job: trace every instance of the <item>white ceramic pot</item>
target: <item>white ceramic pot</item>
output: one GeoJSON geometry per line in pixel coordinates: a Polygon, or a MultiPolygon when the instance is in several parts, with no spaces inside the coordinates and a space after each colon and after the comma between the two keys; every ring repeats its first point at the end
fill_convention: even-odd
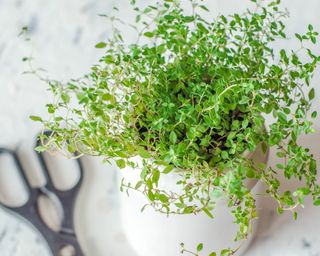
{"type": "MultiPolygon", "coordinates": [[[[213,251],[220,251],[221,249],[238,247],[239,243],[233,242],[239,226],[233,223],[234,219],[229,209],[226,204],[226,200],[222,199],[218,202],[216,208],[213,213],[216,218],[210,219],[207,215],[203,213],[196,215],[171,215],[167,217],[165,214],[155,212],[153,208],[148,207],[141,213],[141,208],[147,203],[147,199],[138,192],[130,191],[129,198],[125,192],[121,193],[121,208],[123,227],[128,240],[138,256],[179,256],[181,249],[180,244],[183,242],[186,248],[194,250],[200,242],[204,244],[204,249],[201,255],[207,255],[213,251]]],[[[140,170],[135,170],[127,168],[120,171],[122,179],[123,177],[127,183],[136,184],[139,178],[140,170]]],[[[264,154],[259,146],[256,152],[251,153],[247,153],[247,157],[252,159],[257,163],[267,163],[268,154],[264,154]]],[[[254,220],[253,231],[248,239],[243,244],[238,254],[239,255],[248,247],[258,226],[258,220],[254,220]]],[[[259,186],[255,186],[256,182],[254,181],[247,185],[255,190],[259,190],[259,186]]],[[[165,177],[165,182],[169,182],[170,188],[174,182],[165,177]]]]}

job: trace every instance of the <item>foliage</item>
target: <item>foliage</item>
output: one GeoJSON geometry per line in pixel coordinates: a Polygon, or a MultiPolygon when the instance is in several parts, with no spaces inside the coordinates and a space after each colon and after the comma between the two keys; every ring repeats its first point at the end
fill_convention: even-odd
{"type": "MultiPolygon", "coordinates": [[[[56,132],[40,150],[44,150],[52,146],[68,151],[105,157],[106,161],[114,159],[119,168],[136,167],[135,156],[141,156],[143,163],[141,181],[136,184],[122,184],[122,189],[133,189],[146,195],[150,204],[158,211],[168,214],[196,214],[203,211],[210,217],[214,216],[216,195],[221,194],[228,198],[230,208],[239,226],[237,240],[245,239],[250,231],[251,222],[257,215],[254,197],[243,181],[250,179],[260,179],[268,186],[266,193],[276,200],[279,206],[278,211],[291,210],[302,204],[305,197],[311,195],[316,205],[320,204],[320,188],[316,180],[316,162],[308,149],[298,145],[297,140],[300,134],[313,133],[312,122],[307,118],[314,96],[314,88],[305,93],[320,59],[305,45],[316,44],[318,34],[310,24],[305,35],[294,35],[301,46],[296,52],[283,49],[278,53],[272,46],[275,41],[287,38],[283,21],[288,14],[279,8],[279,1],[265,3],[252,0],[257,8],[228,16],[221,15],[210,21],[202,18],[208,10],[206,6],[191,0],[192,12],[188,13],[179,0],[164,0],[141,10],[132,0],[133,9],[137,13],[136,20],[137,42],[127,45],[117,27],[118,18],[112,17],[114,33],[110,41],[98,43],[96,47],[105,49],[105,54],[84,78],[68,82],[48,81],[55,98],[54,102],[47,105],[50,119],[46,120],[33,116],[34,120],[43,122],[45,128],[56,132]],[[275,147],[278,157],[284,159],[274,167],[256,166],[242,154],[247,150],[254,151],[259,145],[266,151],[270,147],[275,147]],[[163,190],[158,184],[162,176],[173,172],[178,174],[177,186],[181,187],[181,194],[163,190]],[[295,191],[280,192],[279,172],[287,178],[301,180],[303,185],[295,191]],[[273,121],[264,126],[266,116],[273,116],[273,121]],[[147,43],[140,42],[147,39],[147,43]]],[[[220,255],[231,255],[236,250],[226,249],[220,255]]],[[[202,244],[197,247],[198,254],[203,248],[202,244]]]]}

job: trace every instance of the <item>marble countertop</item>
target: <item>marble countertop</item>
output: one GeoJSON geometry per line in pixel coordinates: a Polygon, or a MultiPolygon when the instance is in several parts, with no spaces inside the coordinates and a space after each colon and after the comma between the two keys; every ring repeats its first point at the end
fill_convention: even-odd
{"type": "MultiPolygon", "coordinates": [[[[111,30],[106,20],[96,14],[109,13],[115,1],[121,9],[120,13],[130,18],[127,11],[128,5],[126,0],[111,1],[107,0],[33,0],[29,1],[15,0],[0,0],[0,24],[3,28],[0,37],[0,146],[18,149],[26,167],[38,178],[40,170],[32,149],[35,136],[41,127],[30,121],[28,116],[32,114],[46,115],[45,104],[52,99],[45,85],[32,76],[21,75],[27,68],[21,59],[31,53],[35,59],[35,65],[45,68],[52,78],[65,79],[77,77],[88,71],[91,65],[97,61],[102,52],[94,47],[95,43],[107,38],[111,30]],[[32,42],[26,42],[18,36],[23,26],[29,26],[32,42]]],[[[86,164],[85,183],[80,193],[81,201],[76,205],[81,218],[77,216],[76,221],[81,222],[77,231],[80,242],[91,256],[125,256],[133,255],[121,230],[118,208],[117,189],[114,185],[115,173],[114,167],[101,165],[99,160],[87,159],[86,164]],[[92,219],[92,211],[96,213],[92,219]]],[[[313,207],[311,202],[307,201],[304,209],[299,209],[298,220],[294,221],[290,213],[277,216],[275,203],[270,199],[263,198],[261,203],[259,228],[254,242],[245,256],[320,256],[320,220],[320,208],[313,207]]],[[[0,208],[0,256],[25,256],[48,255],[46,245],[40,236],[24,222],[0,208]]],[[[312,23],[320,26],[320,18],[318,11],[320,4],[319,0],[284,0],[283,5],[292,13],[287,23],[289,36],[296,32],[303,32],[308,23],[312,23]]],[[[228,0],[206,0],[214,13],[230,13],[247,7],[245,3],[250,1],[228,0]]],[[[309,137],[301,139],[301,143],[309,147],[319,159],[320,123],[318,118],[315,126],[318,133],[309,137]]],[[[6,172],[0,171],[0,196],[5,185],[6,172]]],[[[286,41],[275,46],[277,48],[294,46],[286,41]]],[[[312,82],[315,87],[319,81],[319,74],[312,82]]],[[[284,181],[286,189],[295,185],[284,181]]],[[[320,96],[320,87],[316,87],[316,93],[320,96]]],[[[268,163],[272,163],[274,157],[272,153],[268,163]]],[[[130,41],[131,32],[125,33],[130,41]]],[[[320,111],[320,104],[313,106],[320,111]]],[[[34,184],[42,181],[39,177],[34,184]]]]}

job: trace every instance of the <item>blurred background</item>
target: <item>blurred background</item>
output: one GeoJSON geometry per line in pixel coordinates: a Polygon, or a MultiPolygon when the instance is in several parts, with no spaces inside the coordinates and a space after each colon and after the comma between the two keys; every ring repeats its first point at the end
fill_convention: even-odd
{"type": "MultiPolygon", "coordinates": [[[[51,78],[61,80],[78,77],[89,71],[92,66],[104,52],[93,47],[96,43],[107,39],[110,34],[110,26],[106,20],[97,14],[109,14],[115,4],[120,10],[119,14],[128,19],[134,15],[129,11],[129,0],[45,0],[0,0],[0,146],[18,150],[24,165],[33,174],[39,174],[39,168],[33,149],[36,135],[41,129],[40,125],[29,120],[30,115],[46,116],[45,104],[52,100],[46,85],[33,76],[21,74],[29,68],[22,60],[23,57],[33,55],[34,65],[46,69],[51,78]],[[28,36],[33,40],[27,41],[18,36],[24,26],[29,26],[28,36]]],[[[117,207],[117,193],[118,189],[115,185],[115,168],[110,165],[102,165],[100,160],[86,158],[86,166],[85,181],[80,193],[81,200],[76,204],[77,214],[76,219],[80,242],[89,256],[122,256],[133,255],[122,232],[117,207]]],[[[320,227],[320,209],[313,207],[311,202],[307,201],[304,209],[299,209],[298,220],[294,221],[290,212],[277,216],[275,203],[269,199],[262,199],[260,221],[258,233],[246,256],[320,256],[320,236],[318,231],[320,227]]],[[[44,241],[29,225],[0,207],[0,256],[26,256],[49,255],[44,241]]],[[[288,38],[293,38],[295,33],[304,33],[309,22],[314,24],[315,30],[320,30],[320,0],[283,0],[282,5],[290,11],[290,18],[286,21],[288,38]]],[[[204,2],[210,7],[212,16],[220,13],[229,14],[243,10],[250,6],[249,0],[208,0],[204,2]]],[[[0,168],[0,199],[6,200],[11,194],[10,189],[16,190],[16,179],[10,168],[0,168]]],[[[319,116],[315,123],[317,134],[301,139],[301,143],[310,148],[320,161],[320,127],[319,116]]],[[[319,95],[320,95],[319,77],[318,71],[312,82],[317,94],[314,109],[320,111],[319,95]]],[[[296,47],[290,40],[276,43],[276,49],[296,47]]],[[[130,41],[132,32],[125,30],[126,40],[130,41]]],[[[38,179],[33,180],[34,184],[43,182],[40,175],[35,175],[38,179]]],[[[268,163],[275,159],[272,153],[268,163]]],[[[144,4],[154,2],[146,0],[144,4]]]]}

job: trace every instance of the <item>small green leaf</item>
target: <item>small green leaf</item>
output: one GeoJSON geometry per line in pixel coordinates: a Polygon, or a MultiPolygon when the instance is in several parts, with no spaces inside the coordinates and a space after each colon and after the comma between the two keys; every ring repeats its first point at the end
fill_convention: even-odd
{"type": "Polygon", "coordinates": [[[185,207],[182,213],[185,214],[189,214],[193,213],[194,209],[194,207],[188,206],[189,207],[185,207]]]}
{"type": "Polygon", "coordinates": [[[228,159],[229,155],[227,151],[222,151],[221,154],[222,159],[228,159]]]}
{"type": "Polygon", "coordinates": [[[279,215],[283,214],[284,211],[282,207],[278,207],[277,210],[277,211],[279,215]]]}
{"type": "Polygon", "coordinates": [[[140,211],[142,213],[148,205],[149,204],[147,204],[143,206],[140,211]]]}
{"type": "Polygon", "coordinates": [[[139,155],[143,158],[151,158],[152,157],[150,153],[146,150],[142,148],[139,148],[139,155]]]}
{"type": "Polygon", "coordinates": [[[313,204],[315,205],[313,206],[320,206],[320,198],[317,198],[319,199],[314,200],[313,204]]]}
{"type": "Polygon", "coordinates": [[[169,200],[167,196],[163,194],[160,194],[159,196],[159,200],[163,203],[167,203],[169,200]]]}
{"type": "Polygon", "coordinates": [[[312,88],[309,93],[308,95],[310,100],[313,100],[315,97],[315,90],[316,89],[312,88]]]}
{"type": "Polygon", "coordinates": [[[252,168],[248,168],[246,172],[246,176],[251,179],[255,177],[256,173],[254,169],[252,168]]]}
{"type": "Polygon", "coordinates": [[[94,48],[100,48],[98,49],[105,48],[106,47],[106,43],[104,42],[100,42],[94,46],[96,47],[94,48]]]}
{"type": "Polygon", "coordinates": [[[311,159],[309,167],[310,171],[310,173],[315,174],[317,173],[317,161],[315,159],[311,159]]]}
{"type": "Polygon", "coordinates": [[[149,38],[150,38],[154,37],[154,33],[152,32],[145,32],[144,35],[145,36],[149,38]]]}
{"type": "Polygon", "coordinates": [[[114,57],[110,55],[108,55],[104,57],[104,59],[105,63],[110,64],[110,63],[114,63],[114,57]]]}
{"type": "Polygon", "coordinates": [[[204,211],[202,212],[204,212],[212,219],[214,219],[214,217],[210,211],[206,208],[201,209],[204,211]]]}
{"type": "Polygon", "coordinates": [[[203,10],[207,12],[211,11],[204,5],[200,5],[199,7],[203,10]]]}
{"type": "Polygon", "coordinates": [[[46,151],[48,149],[44,146],[37,146],[35,149],[35,151],[40,152],[38,153],[46,151]]]}
{"type": "Polygon", "coordinates": [[[170,165],[166,167],[163,171],[164,174],[167,174],[171,172],[174,168],[174,166],[172,165],[170,165]]]}
{"type": "Polygon", "coordinates": [[[197,248],[197,252],[201,252],[203,249],[203,243],[199,243],[201,244],[198,244],[197,248]]]}
{"type": "Polygon", "coordinates": [[[61,98],[65,104],[68,104],[70,101],[70,97],[67,93],[63,92],[61,95],[61,98]]]}
{"type": "Polygon", "coordinates": [[[196,19],[192,16],[185,16],[184,18],[184,22],[189,23],[194,21],[196,19]]]}
{"type": "Polygon", "coordinates": [[[317,111],[313,111],[311,115],[312,118],[316,118],[317,116],[317,111]]]}
{"type": "Polygon", "coordinates": [[[302,40],[302,36],[296,33],[295,36],[301,43],[303,39],[302,40]]]}
{"type": "Polygon", "coordinates": [[[148,198],[151,199],[149,200],[153,202],[155,200],[155,196],[151,190],[149,190],[148,193],[148,198]]]}
{"type": "Polygon", "coordinates": [[[275,165],[277,166],[276,167],[281,170],[284,169],[284,165],[279,163],[275,165]]]}
{"type": "Polygon", "coordinates": [[[137,15],[136,18],[136,23],[140,22],[141,18],[141,15],[137,15]]]}
{"type": "Polygon", "coordinates": [[[157,169],[156,169],[153,174],[152,178],[152,182],[157,184],[160,178],[160,171],[157,169]]]}
{"type": "Polygon", "coordinates": [[[220,253],[221,256],[230,256],[232,252],[230,249],[223,249],[220,253]]]}
{"type": "Polygon", "coordinates": [[[137,190],[143,185],[143,181],[139,181],[139,183],[138,181],[136,185],[135,186],[136,191],[137,190]]]}
{"type": "Polygon", "coordinates": [[[37,116],[35,116],[31,115],[29,118],[34,121],[42,122],[43,121],[41,117],[37,116]]]}
{"type": "Polygon", "coordinates": [[[177,140],[177,136],[175,132],[173,131],[171,131],[170,135],[170,139],[169,137],[171,143],[176,144],[177,140]]]}
{"type": "Polygon", "coordinates": [[[309,24],[308,26],[308,30],[311,31],[315,30],[314,29],[312,24],[309,24]]]}
{"type": "Polygon", "coordinates": [[[212,252],[208,255],[211,256],[217,256],[216,252],[212,252]]]}
{"type": "Polygon", "coordinates": [[[186,205],[182,203],[175,203],[175,205],[176,207],[181,209],[186,207],[186,205]]]}
{"type": "Polygon", "coordinates": [[[52,114],[55,113],[56,107],[52,104],[47,104],[47,107],[48,113],[52,114]]]}
{"type": "Polygon", "coordinates": [[[267,143],[263,142],[262,141],[261,145],[263,153],[266,154],[268,150],[268,146],[267,143]]]}
{"type": "Polygon", "coordinates": [[[116,160],[116,163],[119,168],[122,169],[126,167],[126,164],[124,159],[120,159],[116,160]]]}
{"type": "Polygon", "coordinates": [[[68,152],[69,151],[71,153],[75,153],[76,149],[74,145],[70,143],[67,145],[68,152]]]}

